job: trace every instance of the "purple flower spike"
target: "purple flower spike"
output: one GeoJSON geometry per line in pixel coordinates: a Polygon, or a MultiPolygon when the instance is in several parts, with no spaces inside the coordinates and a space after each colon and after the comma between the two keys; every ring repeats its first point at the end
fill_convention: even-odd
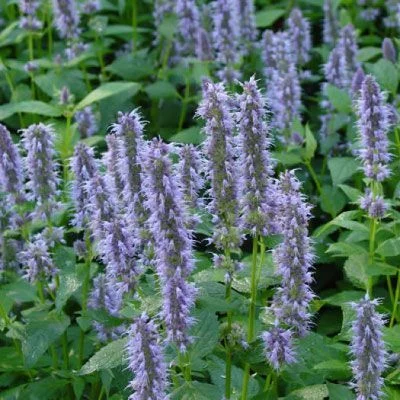
{"type": "Polygon", "coordinates": [[[53,0],[54,23],[57,30],[61,38],[69,38],[67,39],[76,38],[79,34],[79,30],[78,26],[80,21],[80,17],[77,9],[76,0],[53,0]]]}
{"type": "Polygon", "coordinates": [[[77,112],[74,117],[77,124],[77,129],[80,134],[81,138],[86,138],[91,136],[96,133],[98,128],[95,116],[92,107],[88,106],[83,109],[77,112]]]}
{"type": "Polygon", "coordinates": [[[359,96],[361,88],[363,82],[365,77],[365,73],[361,67],[359,67],[356,72],[353,76],[351,86],[351,91],[353,99],[357,98],[359,96]]]}
{"type": "Polygon", "coordinates": [[[389,38],[385,38],[382,43],[382,51],[384,58],[390,61],[395,64],[397,61],[397,52],[392,40],[389,38]]]}
{"type": "Polygon", "coordinates": [[[293,46],[295,53],[296,58],[296,62],[298,65],[302,65],[308,62],[310,58],[310,53],[312,46],[311,40],[310,25],[309,21],[303,17],[301,10],[297,8],[293,8],[289,16],[287,23],[290,37],[293,42],[293,46]]]}
{"type": "Polygon", "coordinates": [[[251,46],[253,42],[257,40],[258,33],[256,26],[255,13],[254,0],[238,0],[239,6],[239,10],[240,36],[242,40],[246,46],[251,46]]]}
{"type": "Polygon", "coordinates": [[[163,305],[162,316],[166,324],[168,340],[175,343],[181,351],[184,351],[189,341],[188,334],[188,329],[192,323],[190,311],[194,303],[195,289],[186,280],[193,269],[194,264],[192,250],[192,240],[191,233],[187,228],[189,220],[185,210],[185,206],[182,193],[178,187],[177,178],[173,175],[172,164],[169,158],[169,147],[161,141],[153,140],[145,151],[144,160],[144,177],[143,184],[146,196],[146,205],[150,212],[149,224],[154,240],[156,269],[161,281],[161,289],[164,300],[163,305]]]}
{"type": "Polygon", "coordinates": [[[45,240],[39,236],[26,244],[24,250],[20,254],[20,261],[25,271],[25,278],[33,283],[43,279],[47,280],[53,277],[57,274],[57,270],[53,263],[50,255],[48,246],[45,240]]]}
{"type": "Polygon", "coordinates": [[[38,19],[36,14],[40,5],[40,1],[36,0],[19,0],[19,8],[22,15],[19,22],[19,26],[23,29],[30,31],[36,31],[42,29],[42,22],[38,19]]]}
{"type": "Polygon", "coordinates": [[[283,325],[292,328],[295,334],[303,337],[310,328],[310,318],[309,305],[314,296],[310,286],[312,279],[311,269],[314,257],[307,227],[310,216],[310,206],[305,202],[304,197],[300,192],[300,183],[295,176],[293,171],[288,171],[280,175],[277,202],[281,207],[281,217],[279,222],[282,230],[283,242],[274,249],[273,258],[277,269],[277,273],[281,278],[281,284],[274,297],[272,307],[276,317],[283,325]]]}
{"type": "Polygon", "coordinates": [[[366,194],[360,199],[360,207],[367,212],[370,217],[379,219],[383,218],[386,212],[388,207],[384,200],[382,196],[376,195],[374,196],[370,190],[367,190],[366,194]]]}
{"type": "Polygon", "coordinates": [[[178,17],[178,40],[176,47],[178,53],[180,57],[190,56],[194,56],[198,53],[197,44],[201,27],[200,18],[200,13],[195,0],[176,0],[176,13],[178,17]]]}
{"type": "Polygon", "coordinates": [[[29,192],[29,197],[37,202],[37,215],[42,218],[49,218],[56,205],[57,187],[58,182],[57,171],[57,165],[54,159],[56,153],[54,147],[54,139],[55,133],[51,126],[40,123],[30,126],[22,131],[22,142],[27,153],[26,158],[26,173],[30,179],[27,185],[29,192]]]}
{"type": "Polygon", "coordinates": [[[339,31],[339,23],[336,9],[334,5],[332,0],[324,0],[323,11],[324,11],[323,30],[323,35],[324,43],[330,45],[334,45],[338,37],[339,31]]]}
{"type": "Polygon", "coordinates": [[[324,72],[325,78],[327,82],[342,89],[348,87],[349,83],[349,69],[346,60],[345,54],[343,50],[340,46],[336,46],[331,52],[327,61],[324,67],[324,72]]]}
{"type": "Polygon", "coordinates": [[[354,73],[360,65],[357,59],[358,49],[355,31],[353,25],[347,24],[340,32],[340,37],[338,42],[338,46],[344,54],[347,66],[350,73],[354,73]]]}
{"type": "Polygon", "coordinates": [[[367,294],[366,297],[358,303],[353,303],[352,306],[356,313],[356,317],[352,326],[353,334],[351,344],[351,352],[353,360],[351,366],[353,371],[354,381],[353,386],[356,391],[358,400],[378,400],[383,398],[382,388],[383,384],[382,372],[384,371],[387,354],[385,350],[385,345],[383,340],[382,333],[384,322],[383,316],[376,311],[376,307],[380,302],[377,300],[370,300],[367,294]]]}
{"type": "Polygon", "coordinates": [[[23,184],[24,174],[22,161],[17,146],[12,141],[10,133],[4,125],[0,124],[0,183],[4,190],[10,194],[14,200],[23,199],[23,184]]]}
{"type": "Polygon", "coordinates": [[[283,329],[276,325],[267,331],[263,332],[262,337],[264,344],[264,352],[269,362],[274,369],[278,371],[285,365],[294,363],[296,360],[295,356],[295,352],[293,348],[293,333],[288,329],[283,329]]]}
{"type": "Polygon", "coordinates": [[[93,149],[82,143],[78,143],[75,148],[73,156],[71,160],[71,167],[75,177],[72,183],[72,195],[75,211],[75,215],[73,219],[73,225],[82,228],[85,226],[88,221],[88,212],[87,205],[89,198],[86,187],[88,181],[98,174],[98,170],[94,155],[93,149]]]}
{"type": "Polygon", "coordinates": [[[237,115],[237,119],[239,124],[239,136],[240,162],[242,173],[240,178],[241,198],[240,202],[241,214],[241,225],[244,230],[249,230],[254,235],[262,234],[267,235],[275,230],[272,223],[273,205],[273,190],[270,176],[273,174],[273,168],[271,156],[269,152],[270,143],[268,126],[266,120],[267,113],[266,108],[266,100],[262,95],[253,76],[249,81],[242,84],[243,92],[238,98],[240,109],[237,115]]]}
{"type": "Polygon", "coordinates": [[[204,151],[209,164],[208,169],[211,182],[210,194],[211,200],[207,210],[213,215],[213,221],[216,225],[213,240],[216,246],[221,249],[236,249],[240,243],[240,236],[238,228],[238,169],[235,162],[234,153],[234,121],[231,106],[232,101],[226,92],[223,84],[207,81],[203,82],[203,98],[196,113],[206,122],[204,129],[206,140],[204,144],[204,151]]]}
{"type": "Polygon", "coordinates": [[[40,1],[36,0],[20,0],[19,3],[19,8],[22,14],[30,15],[34,15],[37,11],[40,6],[40,1]]]}
{"type": "Polygon", "coordinates": [[[150,320],[146,314],[142,314],[132,325],[128,333],[128,341],[127,348],[129,367],[134,374],[134,378],[130,383],[130,387],[134,392],[130,395],[129,400],[167,400],[166,390],[168,385],[167,376],[167,367],[164,361],[163,348],[159,334],[155,325],[152,320],[150,320]]]}
{"type": "Polygon", "coordinates": [[[85,14],[90,15],[99,11],[101,7],[100,0],[86,0],[83,5],[82,8],[82,13],[85,14]]]}
{"type": "Polygon", "coordinates": [[[385,105],[383,95],[378,84],[372,76],[368,74],[363,82],[360,95],[357,106],[358,120],[357,124],[360,135],[361,143],[360,157],[362,161],[365,175],[367,177],[380,182],[386,179],[390,174],[390,170],[388,164],[391,160],[391,156],[388,150],[389,144],[387,134],[390,127],[388,120],[389,115],[387,106],[385,105]]]}
{"type": "Polygon", "coordinates": [[[204,160],[200,151],[194,145],[183,145],[179,150],[179,162],[177,166],[177,170],[185,202],[189,208],[194,209],[202,205],[202,200],[199,196],[199,192],[203,188],[204,184],[203,171],[204,173],[204,160]]]}
{"type": "Polygon", "coordinates": [[[212,13],[213,26],[212,39],[216,53],[216,61],[220,63],[222,67],[218,74],[219,78],[229,83],[231,83],[240,78],[240,72],[235,69],[236,64],[240,61],[240,27],[237,0],[215,0],[213,3],[213,15],[212,13]]]}

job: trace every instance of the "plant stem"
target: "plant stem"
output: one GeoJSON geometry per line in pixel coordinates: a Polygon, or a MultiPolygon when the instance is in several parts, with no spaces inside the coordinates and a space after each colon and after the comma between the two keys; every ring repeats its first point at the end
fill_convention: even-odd
{"type": "MultiPolygon", "coordinates": [[[[229,400],[231,397],[231,379],[232,361],[232,357],[230,344],[225,340],[226,354],[226,358],[225,381],[225,396],[226,400],[229,400]]],[[[232,277],[230,277],[228,282],[226,286],[226,292],[225,297],[229,306],[231,299],[231,293],[232,277]]],[[[232,310],[228,309],[227,316],[227,331],[229,335],[232,328],[232,310]]],[[[225,249],[225,256],[227,259],[230,258],[230,251],[225,249]]]]}
{"type": "Polygon", "coordinates": [[[389,327],[393,327],[394,321],[396,317],[398,304],[400,295],[400,272],[398,272],[397,278],[397,282],[394,300],[393,304],[393,308],[391,316],[390,323],[389,327]]]}
{"type": "Polygon", "coordinates": [[[312,178],[315,184],[319,195],[321,195],[322,191],[320,182],[319,181],[318,177],[310,161],[306,161],[304,162],[309,171],[312,178]]]}
{"type": "Polygon", "coordinates": [[[29,55],[29,59],[31,62],[34,58],[33,45],[33,37],[32,33],[29,33],[28,36],[28,45],[29,55]]]}
{"type": "Polygon", "coordinates": [[[181,131],[186,117],[187,107],[189,97],[190,93],[190,82],[187,76],[185,80],[186,81],[185,88],[184,97],[182,101],[182,106],[179,121],[178,128],[178,132],[180,132],[181,131]]]}
{"type": "MultiPolygon", "coordinates": [[[[251,267],[251,290],[249,310],[248,328],[247,337],[247,342],[250,343],[254,340],[254,335],[255,313],[256,308],[257,288],[257,265],[258,243],[258,235],[253,236],[252,260],[251,267]]],[[[250,364],[246,362],[245,369],[243,379],[241,400],[247,400],[247,395],[248,387],[250,376],[250,364]]]]}
{"type": "Polygon", "coordinates": [[[62,337],[63,358],[63,368],[66,370],[70,369],[69,368],[69,362],[68,347],[68,343],[67,334],[65,331],[62,337]]]}
{"type": "MultiPolygon", "coordinates": [[[[375,241],[377,226],[377,220],[376,218],[372,218],[370,224],[369,245],[369,263],[372,264],[374,260],[375,246],[375,241]]],[[[373,283],[372,277],[368,277],[368,284],[367,291],[370,297],[372,295],[372,291],[373,283]]]]}
{"type": "Polygon", "coordinates": [[[132,42],[132,51],[134,55],[137,49],[137,0],[132,0],[132,27],[133,31],[132,42]]]}

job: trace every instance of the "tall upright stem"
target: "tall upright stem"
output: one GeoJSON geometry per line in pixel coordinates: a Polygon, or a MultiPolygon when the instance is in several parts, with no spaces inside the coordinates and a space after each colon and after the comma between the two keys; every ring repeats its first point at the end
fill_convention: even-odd
{"type": "MultiPolygon", "coordinates": [[[[232,360],[231,343],[225,340],[226,354],[226,358],[225,381],[225,399],[228,400],[231,398],[231,382],[232,364],[232,360]]],[[[226,292],[225,296],[228,306],[231,301],[231,293],[232,277],[230,277],[228,282],[226,286],[226,292]]],[[[227,317],[227,331],[229,335],[232,328],[232,310],[228,308],[227,317]]],[[[225,249],[225,256],[227,259],[230,258],[230,251],[225,249]]]]}

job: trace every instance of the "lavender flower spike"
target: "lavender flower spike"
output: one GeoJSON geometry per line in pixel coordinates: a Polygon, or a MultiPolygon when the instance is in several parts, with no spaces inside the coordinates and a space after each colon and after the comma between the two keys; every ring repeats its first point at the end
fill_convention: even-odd
{"type": "Polygon", "coordinates": [[[203,84],[203,98],[196,113],[206,122],[204,129],[207,138],[204,144],[204,152],[208,160],[208,168],[211,185],[210,191],[211,199],[208,209],[213,216],[213,221],[216,225],[213,240],[218,249],[236,249],[240,243],[240,236],[238,228],[238,179],[234,156],[234,139],[233,135],[234,125],[233,114],[230,107],[231,101],[222,83],[213,83],[206,80],[203,84]]]}
{"type": "Polygon", "coordinates": [[[240,30],[240,36],[247,46],[251,45],[257,38],[258,32],[257,32],[255,16],[255,11],[254,0],[238,0],[239,6],[239,11],[238,9],[239,14],[240,30]]]}
{"type": "Polygon", "coordinates": [[[393,42],[390,38],[384,38],[384,39],[382,43],[382,51],[384,58],[390,61],[395,64],[397,61],[397,52],[393,42]]]}
{"type": "Polygon", "coordinates": [[[154,139],[148,146],[143,160],[144,170],[144,177],[143,184],[146,196],[146,205],[150,212],[149,224],[154,240],[156,269],[161,281],[161,289],[164,300],[163,305],[162,316],[165,322],[169,342],[175,343],[180,350],[184,351],[189,342],[188,329],[192,323],[190,311],[194,303],[195,290],[193,286],[186,281],[193,268],[192,240],[191,233],[187,228],[189,220],[186,213],[182,193],[179,189],[176,178],[172,173],[172,164],[169,158],[169,147],[164,143],[154,139]]]}
{"type": "Polygon", "coordinates": [[[218,74],[219,78],[229,83],[233,82],[235,79],[239,79],[240,75],[239,71],[235,70],[235,66],[240,60],[240,37],[237,0],[216,0],[212,3],[214,8],[212,16],[213,22],[213,28],[212,37],[216,53],[216,61],[220,63],[222,67],[218,74]]]}
{"type": "Polygon", "coordinates": [[[239,124],[239,134],[240,162],[242,173],[240,181],[241,195],[240,203],[241,213],[241,226],[245,229],[250,230],[253,235],[261,234],[266,235],[275,229],[272,222],[273,206],[273,192],[271,180],[271,176],[273,172],[272,160],[269,151],[270,144],[269,131],[266,120],[266,101],[257,86],[257,83],[253,75],[249,81],[242,84],[243,92],[238,98],[240,109],[237,115],[237,119],[239,124]]]}
{"type": "Polygon", "coordinates": [[[277,274],[282,278],[281,285],[278,289],[273,299],[272,309],[277,319],[285,326],[292,328],[295,334],[302,336],[306,334],[310,325],[310,317],[309,306],[314,295],[311,290],[312,275],[311,270],[314,257],[307,227],[310,216],[310,207],[305,201],[303,196],[300,192],[300,183],[295,176],[293,171],[288,171],[280,175],[279,187],[277,197],[277,203],[281,205],[281,218],[279,222],[282,228],[283,242],[274,249],[273,257],[277,270],[277,274]]]}
{"type": "Polygon", "coordinates": [[[324,13],[323,28],[323,39],[325,44],[334,45],[337,39],[339,30],[339,23],[337,14],[337,10],[335,8],[332,0],[324,0],[323,9],[324,13]]]}
{"type": "Polygon", "coordinates": [[[199,150],[194,145],[183,145],[179,150],[180,159],[177,166],[177,170],[185,202],[189,208],[194,209],[202,204],[202,200],[199,196],[200,191],[204,185],[204,179],[202,175],[204,171],[204,160],[199,150]]]}
{"type": "Polygon", "coordinates": [[[356,72],[353,76],[351,84],[351,91],[353,99],[357,98],[360,92],[361,88],[363,82],[365,77],[365,73],[361,67],[359,67],[356,72]]]}
{"type": "Polygon", "coordinates": [[[21,12],[22,13],[28,15],[34,15],[40,6],[40,1],[36,0],[19,0],[19,8],[21,12]]]}
{"type": "Polygon", "coordinates": [[[328,58],[327,62],[324,67],[324,73],[326,81],[331,84],[338,87],[343,89],[348,87],[350,82],[349,71],[344,51],[340,46],[336,46],[331,52],[328,58]]]}
{"type": "Polygon", "coordinates": [[[72,199],[74,204],[75,212],[72,225],[83,228],[88,221],[88,212],[87,205],[89,198],[86,188],[87,182],[95,176],[98,172],[97,164],[94,158],[94,154],[93,149],[82,143],[78,143],[75,148],[73,156],[71,160],[71,166],[75,177],[72,183],[72,199]]]}
{"type": "Polygon", "coordinates": [[[268,360],[271,365],[275,370],[279,370],[286,364],[291,364],[296,361],[295,354],[293,347],[293,336],[292,332],[288,329],[284,329],[278,326],[278,323],[276,322],[274,327],[267,331],[263,332],[262,337],[264,344],[264,352],[268,360]]]}
{"type": "Polygon", "coordinates": [[[78,12],[77,5],[75,0],[53,0],[54,23],[59,34],[61,38],[65,38],[70,39],[77,37],[79,34],[79,30],[78,26],[80,21],[80,17],[78,12]]]}
{"type": "Polygon", "coordinates": [[[57,190],[58,179],[57,174],[57,165],[54,159],[56,153],[54,147],[54,139],[55,133],[51,126],[40,123],[30,126],[22,131],[22,142],[27,153],[26,160],[26,171],[29,178],[28,187],[30,198],[37,202],[37,211],[39,216],[49,218],[50,215],[56,204],[55,198],[58,193],[57,190]]]}
{"type": "Polygon", "coordinates": [[[197,52],[197,44],[201,27],[200,18],[200,13],[195,0],[177,0],[175,10],[178,17],[178,41],[176,45],[177,51],[180,57],[191,56],[195,56],[197,52]]]}
{"type": "Polygon", "coordinates": [[[10,133],[4,125],[0,124],[0,183],[8,193],[12,196],[14,200],[23,198],[23,181],[24,175],[22,161],[17,146],[12,141],[10,133]]]}
{"type": "Polygon", "coordinates": [[[367,296],[358,303],[352,303],[353,308],[356,312],[356,318],[353,323],[352,328],[353,332],[351,346],[351,352],[353,359],[351,366],[353,371],[354,381],[353,385],[357,394],[357,400],[377,400],[381,399],[383,395],[382,390],[383,382],[382,373],[385,369],[386,355],[385,346],[382,335],[382,331],[384,323],[383,317],[376,311],[376,307],[379,303],[378,300],[371,300],[367,296]]]}
{"type": "Polygon", "coordinates": [[[146,314],[142,314],[133,324],[129,330],[127,347],[129,367],[136,377],[130,382],[130,386],[134,392],[130,395],[129,400],[167,400],[166,390],[168,385],[167,378],[167,367],[163,355],[163,347],[156,327],[152,320],[150,320],[146,314]]]}
{"type": "Polygon", "coordinates": [[[293,47],[295,51],[296,61],[297,65],[302,65],[308,62],[310,58],[310,53],[312,46],[311,40],[310,25],[309,21],[303,17],[301,10],[297,8],[293,8],[289,16],[287,23],[290,37],[293,42],[293,47]]]}
{"type": "Polygon", "coordinates": [[[21,28],[29,31],[33,31],[40,30],[42,26],[42,22],[38,19],[36,14],[38,9],[40,6],[40,1],[36,0],[19,0],[19,8],[22,15],[19,24],[21,28]]]}
{"type": "Polygon", "coordinates": [[[355,31],[353,25],[347,24],[340,32],[340,37],[338,42],[338,46],[345,55],[346,63],[350,73],[354,73],[360,65],[357,59],[358,49],[355,31]]]}
{"type": "Polygon", "coordinates": [[[91,106],[88,106],[83,109],[77,112],[74,117],[77,124],[77,128],[82,138],[86,138],[91,136],[96,133],[97,129],[98,129],[96,119],[91,106]]]}
{"type": "Polygon", "coordinates": [[[360,157],[362,161],[365,175],[367,177],[380,182],[386,179],[390,174],[390,170],[388,164],[390,162],[391,156],[388,150],[389,144],[387,134],[389,129],[388,114],[388,109],[384,102],[383,95],[378,84],[372,76],[368,74],[363,82],[359,99],[357,105],[358,120],[357,124],[360,135],[361,143],[360,157]]]}

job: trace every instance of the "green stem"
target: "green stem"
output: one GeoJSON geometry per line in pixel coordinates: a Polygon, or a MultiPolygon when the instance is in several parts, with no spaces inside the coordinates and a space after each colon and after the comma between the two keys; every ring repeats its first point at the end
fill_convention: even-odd
{"type": "Polygon", "coordinates": [[[386,277],[387,283],[389,294],[390,300],[393,306],[394,300],[394,296],[392,284],[390,277],[390,276],[387,275],[386,277]]]}
{"type": "MultiPolygon", "coordinates": [[[[225,341],[226,351],[226,358],[225,381],[225,396],[226,400],[229,400],[231,397],[231,385],[232,363],[232,356],[230,344],[225,341]]],[[[225,296],[228,306],[231,301],[231,282],[232,278],[230,277],[228,282],[226,286],[226,292],[225,296]]],[[[229,307],[227,314],[227,328],[228,336],[231,332],[232,328],[232,311],[229,307]]],[[[230,258],[230,251],[225,249],[225,256],[227,259],[230,258]]]]}
{"type": "MultiPolygon", "coordinates": [[[[369,263],[372,264],[374,260],[375,246],[375,240],[377,228],[377,220],[376,218],[372,218],[370,224],[369,245],[369,263]]],[[[372,277],[370,277],[368,279],[368,284],[367,291],[370,297],[372,295],[373,282],[372,277]]]]}
{"type": "Polygon", "coordinates": [[[321,185],[320,183],[317,175],[310,161],[306,161],[304,162],[307,167],[314,182],[316,186],[317,190],[320,196],[322,193],[321,185]]]}
{"type": "Polygon", "coordinates": [[[172,40],[169,39],[167,42],[166,46],[163,48],[165,49],[162,60],[162,65],[159,71],[158,76],[159,78],[163,78],[164,76],[165,70],[167,66],[171,50],[172,50],[172,40]]]}
{"type": "Polygon", "coordinates": [[[182,101],[182,106],[179,121],[178,128],[178,132],[180,132],[181,131],[186,117],[188,100],[190,95],[190,82],[187,76],[186,79],[186,83],[185,88],[184,97],[182,101]]]}
{"type": "Polygon", "coordinates": [[[132,27],[133,31],[132,42],[132,51],[134,55],[137,49],[137,4],[137,0],[132,0],[132,27]]]}
{"type": "MultiPolygon", "coordinates": [[[[249,344],[254,340],[254,332],[256,304],[257,294],[257,265],[258,243],[258,237],[256,234],[253,238],[252,258],[251,269],[251,290],[249,310],[248,329],[247,336],[247,340],[249,344]]],[[[243,379],[241,400],[247,400],[247,395],[248,387],[250,376],[250,364],[246,362],[245,369],[243,379]]]]}
{"type": "Polygon", "coordinates": [[[390,323],[389,327],[393,327],[397,312],[397,310],[400,294],[400,271],[397,276],[397,282],[394,300],[393,304],[393,308],[391,316],[390,323]]]}
{"type": "Polygon", "coordinates": [[[264,392],[268,392],[270,388],[272,379],[272,374],[271,372],[267,375],[264,387],[264,392]]]}
{"type": "Polygon", "coordinates": [[[31,62],[34,58],[33,45],[33,37],[32,33],[29,33],[28,36],[28,45],[29,55],[29,59],[31,62]]]}
{"type": "Polygon", "coordinates": [[[50,11],[50,5],[48,5],[46,13],[47,25],[47,29],[48,37],[47,35],[48,41],[48,54],[50,58],[51,58],[53,50],[53,45],[52,26],[52,22],[53,24],[52,18],[52,14],[50,11]]]}
{"type": "Polygon", "coordinates": [[[69,362],[68,345],[68,341],[67,334],[65,331],[62,337],[62,341],[63,357],[63,368],[66,370],[70,369],[69,368],[69,362]]]}

